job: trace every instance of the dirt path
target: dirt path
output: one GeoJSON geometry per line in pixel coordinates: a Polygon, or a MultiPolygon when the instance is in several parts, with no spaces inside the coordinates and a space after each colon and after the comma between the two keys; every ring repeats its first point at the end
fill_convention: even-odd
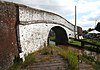
{"type": "Polygon", "coordinates": [[[43,55],[41,56],[37,56],[38,59],[36,60],[39,62],[33,63],[31,64],[26,67],[22,68],[22,70],[68,70],[68,62],[63,60],[60,56],[47,56],[43,55]]]}

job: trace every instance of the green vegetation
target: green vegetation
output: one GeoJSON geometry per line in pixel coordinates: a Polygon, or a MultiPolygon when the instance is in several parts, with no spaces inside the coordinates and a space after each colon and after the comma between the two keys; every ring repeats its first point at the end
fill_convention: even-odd
{"type": "Polygon", "coordinates": [[[100,60],[98,60],[94,62],[97,64],[100,65],[100,60]]]}
{"type": "Polygon", "coordinates": [[[45,48],[44,49],[46,50],[42,51],[43,54],[50,54],[48,55],[53,54],[55,54],[52,52],[54,52],[61,56],[64,60],[68,60],[71,70],[78,70],[78,66],[77,68],[78,64],[78,61],[77,54],[75,54],[72,50],[64,48],[65,47],[61,47],[51,46],[48,48],[49,47],[45,48]],[[46,53],[43,52],[45,51],[46,53]]]}
{"type": "Polygon", "coordinates": [[[81,59],[81,60],[85,61],[87,63],[91,64],[94,68],[96,70],[100,70],[100,60],[96,60],[95,62],[95,57],[93,56],[88,55],[84,54],[81,56],[80,55],[81,59]]]}
{"type": "Polygon", "coordinates": [[[77,68],[78,64],[78,58],[76,54],[70,50],[71,51],[68,51],[67,55],[69,63],[71,67],[69,67],[73,70],[78,70],[78,66],[77,68]]]}
{"type": "Polygon", "coordinates": [[[25,58],[25,62],[19,61],[21,60],[14,62],[16,63],[7,70],[21,70],[21,68],[24,68],[30,64],[34,62],[37,62],[36,56],[40,54],[41,55],[47,55],[47,58],[45,60],[41,59],[38,60],[40,61],[46,61],[47,60],[48,61],[49,60],[49,56],[55,55],[54,56],[58,55],[62,57],[65,61],[68,60],[69,64],[71,70],[77,70],[78,63],[78,59],[76,54],[71,50],[67,49],[64,48],[66,47],[62,47],[50,46],[46,47],[48,46],[44,46],[44,48],[36,52],[30,54],[26,57],[25,58]],[[69,50],[69,51],[68,52],[68,50],[69,50]]]}
{"type": "MultiPolygon", "coordinates": [[[[92,49],[90,50],[94,49],[92,50],[100,50],[99,46],[98,49],[97,48],[96,46],[90,44],[86,44],[85,42],[84,47],[86,49],[92,49]]],[[[83,39],[83,41],[85,41],[99,45],[100,45],[100,42],[98,41],[93,40],[89,39],[83,39]]],[[[73,40],[69,41],[70,44],[81,46],[81,42],[73,40]]]]}
{"type": "Polygon", "coordinates": [[[100,70],[100,60],[96,60],[98,61],[95,61],[94,67],[96,70],[100,70]]]}
{"type": "Polygon", "coordinates": [[[76,41],[72,40],[68,42],[75,45],[81,46],[81,42],[76,41]]]}
{"type": "Polygon", "coordinates": [[[99,45],[100,45],[100,41],[98,41],[90,39],[82,39],[85,41],[92,43],[99,45]]]}
{"type": "Polygon", "coordinates": [[[92,66],[96,69],[94,70],[100,70],[100,65],[96,64],[95,64],[92,66]]]}
{"type": "Polygon", "coordinates": [[[25,56],[25,60],[22,64],[22,67],[26,67],[27,66],[33,62],[35,62],[35,57],[34,53],[29,54],[26,58],[25,56]]]}
{"type": "Polygon", "coordinates": [[[95,61],[95,57],[90,55],[87,56],[86,54],[82,54],[84,55],[82,56],[91,62],[94,62],[95,61]]]}
{"type": "MultiPolygon", "coordinates": [[[[82,60],[90,64],[92,64],[95,69],[98,70],[100,69],[100,61],[96,61],[94,56],[83,54],[81,57],[82,60]]],[[[90,45],[91,44],[86,44],[84,45],[86,49],[94,49],[99,50],[100,48],[97,49],[96,46],[90,45]]],[[[89,39],[82,39],[85,41],[99,45],[100,45],[100,42],[98,41],[93,40],[89,39]]],[[[82,45],[77,41],[71,40],[69,43],[76,45],[82,45]]]]}
{"type": "Polygon", "coordinates": [[[50,38],[50,41],[54,41],[55,40],[55,36],[50,36],[49,40],[50,38]]]}
{"type": "Polygon", "coordinates": [[[100,22],[98,22],[95,28],[96,30],[100,32],[100,22]]]}
{"type": "MultiPolygon", "coordinates": [[[[83,39],[81,40],[86,41],[92,43],[99,45],[100,45],[100,41],[93,40],[91,39],[83,39]]],[[[79,45],[80,47],[81,43],[81,42],[73,40],[72,40],[68,42],[72,44],[79,45]]]]}
{"type": "Polygon", "coordinates": [[[20,70],[21,69],[22,61],[20,60],[16,61],[8,70],[20,70]]]}
{"type": "Polygon", "coordinates": [[[20,58],[16,59],[16,60],[13,66],[12,66],[7,70],[21,70],[21,68],[25,67],[30,64],[30,63],[35,62],[34,54],[32,53],[33,54],[29,54],[26,58],[25,56],[25,61],[23,63],[22,60],[18,59],[20,58]]]}

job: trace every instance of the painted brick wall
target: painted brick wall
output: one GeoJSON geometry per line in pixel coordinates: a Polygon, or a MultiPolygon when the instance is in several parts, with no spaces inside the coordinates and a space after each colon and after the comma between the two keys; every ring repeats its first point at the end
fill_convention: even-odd
{"type": "Polygon", "coordinates": [[[14,61],[15,56],[17,56],[17,50],[16,35],[16,8],[14,4],[3,2],[0,1],[0,70],[4,70],[8,68],[9,66],[13,64],[13,59],[14,61]]]}

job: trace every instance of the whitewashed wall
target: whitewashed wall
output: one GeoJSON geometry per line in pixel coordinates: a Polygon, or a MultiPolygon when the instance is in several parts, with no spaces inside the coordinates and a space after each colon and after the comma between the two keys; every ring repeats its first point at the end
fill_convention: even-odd
{"type": "Polygon", "coordinates": [[[20,24],[18,25],[19,29],[19,33],[20,43],[23,55],[28,55],[28,53],[31,53],[39,49],[40,47],[41,49],[44,45],[44,43],[47,43],[47,40],[49,32],[52,27],[59,26],[65,29],[66,32],[68,36],[68,38],[70,33],[73,37],[74,35],[74,31],[73,33],[74,27],[74,26],[66,21],[65,19],[60,16],[59,15],[44,11],[35,9],[32,9],[28,7],[21,6],[20,8],[19,6],[19,16],[20,24]],[[36,23],[37,22],[39,23],[36,23]]]}
{"type": "Polygon", "coordinates": [[[54,22],[62,24],[68,27],[72,30],[74,30],[74,25],[70,23],[66,22],[68,21],[66,20],[62,17],[56,14],[49,12],[41,10],[34,9],[27,7],[22,7],[24,6],[20,7],[19,8],[19,15],[20,21],[29,21],[40,20],[49,21],[47,20],[54,22]]]}
{"type": "Polygon", "coordinates": [[[35,51],[38,50],[38,49],[43,47],[45,42],[46,44],[47,42],[47,40],[49,32],[52,27],[59,26],[65,29],[65,30],[68,35],[71,34],[71,31],[66,28],[61,26],[62,25],[52,24],[41,23],[37,24],[23,25],[25,26],[21,25],[19,25],[19,30],[20,34],[19,32],[20,36],[20,40],[21,46],[23,53],[25,53],[27,56],[27,54],[35,51]]]}

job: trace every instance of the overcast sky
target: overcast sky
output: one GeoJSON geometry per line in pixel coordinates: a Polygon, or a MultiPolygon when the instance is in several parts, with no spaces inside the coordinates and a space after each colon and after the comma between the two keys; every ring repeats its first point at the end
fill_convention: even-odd
{"type": "Polygon", "coordinates": [[[94,28],[95,26],[95,20],[97,20],[96,23],[100,21],[100,0],[7,0],[5,1],[9,1],[22,4],[27,5],[31,7],[45,10],[57,13],[64,17],[65,18],[70,22],[73,24],[75,24],[74,21],[74,16],[75,14],[74,15],[75,8],[75,4],[77,7],[77,25],[82,27],[84,31],[85,30],[86,30],[90,28],[94,28]]]}

